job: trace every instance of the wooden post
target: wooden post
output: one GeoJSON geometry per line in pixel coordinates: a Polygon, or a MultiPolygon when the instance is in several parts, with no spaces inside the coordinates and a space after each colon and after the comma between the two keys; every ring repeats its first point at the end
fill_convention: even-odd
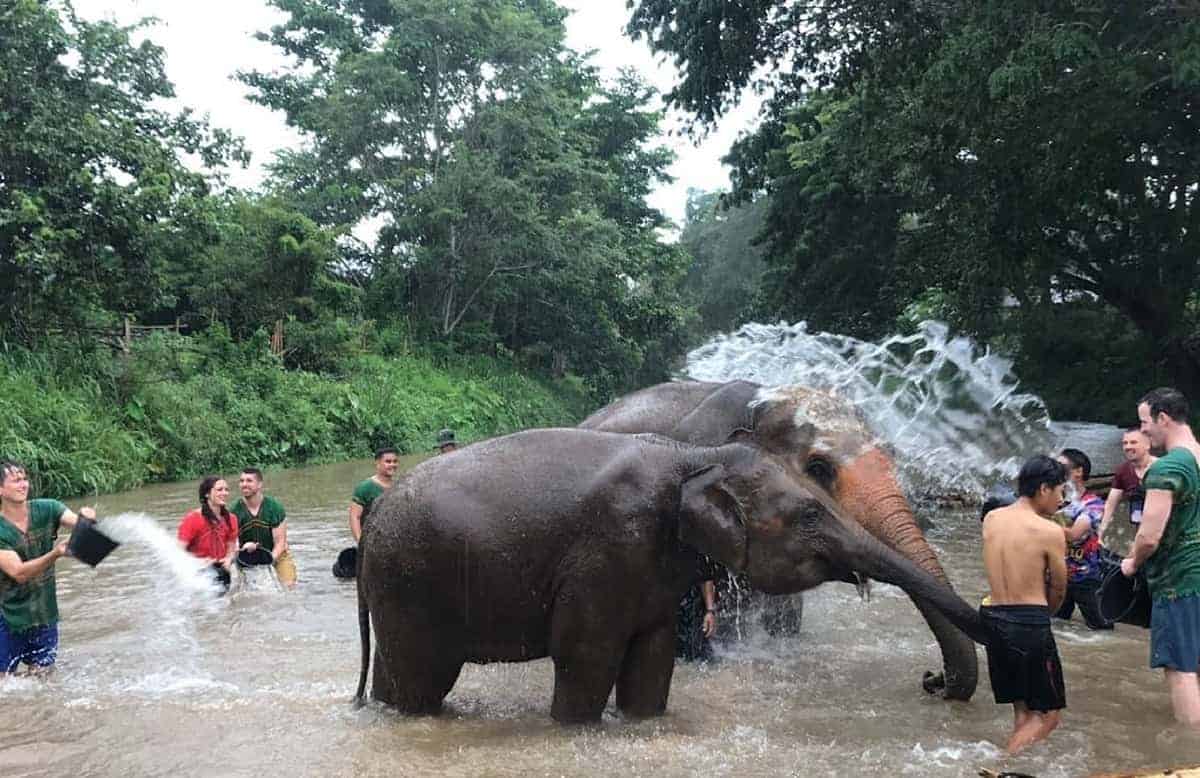
{"type": "Polygon", "coordinates": [[[284,348],[283,320],[279,319],[275,323],[274,331],[271,337],[270,346],[272,353],[277,356],[282,356],[284,348]]]}
{"type": "Polygon", "coordinates": [[[124,330],[122,342],[122,350],[124,354],[129,354],[131,349],[132,339],[132,331],[130,318],[127,314],[124,318],[124,330]]]}

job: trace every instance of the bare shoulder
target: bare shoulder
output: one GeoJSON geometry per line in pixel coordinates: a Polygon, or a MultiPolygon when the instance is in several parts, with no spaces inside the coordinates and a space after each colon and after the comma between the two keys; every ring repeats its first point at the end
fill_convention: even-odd
{"type": "Polygon", "coordinates": [[[1039,537],[1046,545],[1047,550],[1054,553],[1065,554],[1066,546],[1066,539],[1062,527],[1048,519],[1044,519],[1039,517],[1037,521],[1038,522],[1037,531],[1039,537]]]}

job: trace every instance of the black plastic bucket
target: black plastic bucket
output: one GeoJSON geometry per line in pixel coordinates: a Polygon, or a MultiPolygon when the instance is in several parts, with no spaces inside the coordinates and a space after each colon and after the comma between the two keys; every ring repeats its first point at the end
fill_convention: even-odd
{"type": "Polygon", "coordinates": [[[68,550],[71,556],[93,567],[97,565],[119,545],[100,530],[95,527],[95,521],[84,517],[79,516],[68,541],[68,550]]]}
{"type": "Polygon", "coordinates": [[[237,564],[242,568],[269,565],[273,564],[274,560],[270,552],[262,548],[258,548],[252,551],[243,549],[238,552],[237,557],[237,564]]]}
{"type": "Polygon", "coordinates": [[[1099,590],[1099,608],[1101,615],[1105,620],[1146,628],[1150,626],[1152,607],[1148,586],[1143,573],[1139,571],[1134,577],[1126,577],[1118,566],[1109,566],[1099,590]]]}
{"type": "Polygon", "coordinates": [[[357,547],[349,547],[342,550],[339,554],[332,570],[334,577],[345,579],[351,579],[356,577],[357,571],[357,547]]]}
{"type": "Polygon", "coordinates": [[[232,581],[231,573],[226,568],[222,566],[220,562],[214,561],[211,565],[212,574],[216,582],[221,588],[221,594],[226,593],[230,588],[232,581]]]}

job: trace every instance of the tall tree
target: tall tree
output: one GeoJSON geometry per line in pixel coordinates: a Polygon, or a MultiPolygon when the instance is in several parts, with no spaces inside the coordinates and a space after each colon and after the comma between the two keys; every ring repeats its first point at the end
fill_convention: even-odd
{"type": "Polygon", "coordinates": [[[772,260],[796,270],[784,283],[799,285],[811,278],[806,267],[834,263],[848,273],[863,266],[872,250],[888,257],[900,304],[931,284],[940,283],[964,326],[986,336],[999,324],[995,312],[1005,294],[1014,294],[1025,310],[1067,299],[1094,299],[1112,306],[1147,335],[1181,386],[1200,393],[1200,325],[1192,292],[1200,258],[1199,164],[1200,3],[1071,2],[943,3],[832,0],[822,4],[713,2],[672,4],[643,0],[636,7],[630,29],[681,59],[685,75],[673,98],[708,121],[752,81],[757,65],[778,64],[772,119],[786,130],[759,138],[773,149],[791,152],[791,169],[747,180],[780,190],[789,182],[823,170],[825,192],[849,193],[868,215],[874,238],[861,249],[863,230],[837,224],[847,205],[843,197],[813,198],[809,189],[790,199],[801,219],[785,220],[788,198],[775,197],[776,246],[789,238],[797,248],[790,257],[772,251],[772,260]],[[815,100],[823,120],[807,121],[804,103],[815,100]],[[820,241],[812,242],[811,227],[824,222],[820,241]]]}
{"type": "Polygon", "coordinates": [[[204,174],[191,171],[180,162],[183,155],[194,155],[210,169],[245,157],[239,146],[226,132],[212,130],[186,112],[175,114],[156,106],[174,92],[163,71],[163,50],[147,41],[134,45],[130,35],[144,25],[124,26],[78,19],[69,3],[8,0],[0,4],[0,212],[0,329],[25,340],[52,326],[151,310],[171,301],[165,272],[171,256],[212,237],[204,218],[208,182],[204,174]]]}

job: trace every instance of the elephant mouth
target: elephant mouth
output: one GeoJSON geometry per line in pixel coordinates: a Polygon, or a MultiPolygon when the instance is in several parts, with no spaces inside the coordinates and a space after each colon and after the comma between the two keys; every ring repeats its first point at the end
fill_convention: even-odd
{"type": "Polygon", "coordinates": [[[870,602],[870,592],[872,579],[864,573],[848,568],[843,568],[835,575],[834,580],[836,580],[854,585],[861,601],[870,602]]]}

